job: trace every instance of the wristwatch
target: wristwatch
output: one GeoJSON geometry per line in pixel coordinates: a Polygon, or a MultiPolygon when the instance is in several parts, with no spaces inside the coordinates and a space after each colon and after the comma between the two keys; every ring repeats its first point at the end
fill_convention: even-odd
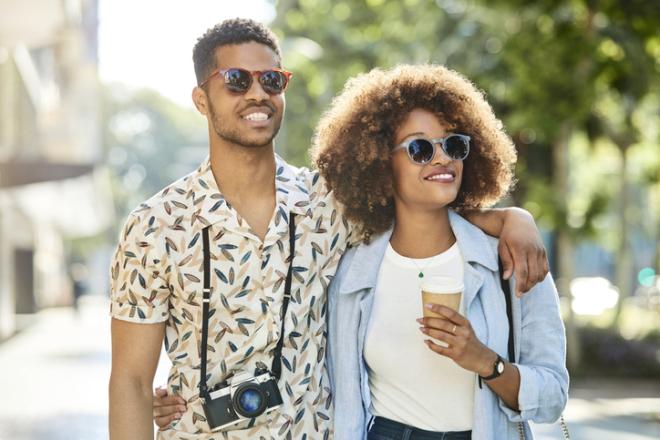
{"type": "Polygon", "coordinates": [[[497,354],[497,358],[493,366],[493,371],[490,375],[483,377],[485,376],[480,376],[482,380],[489,380],[494,379],[500,376],[504,371],[505,363],[504,365],[504,360],[498,355],[497,354]]]}

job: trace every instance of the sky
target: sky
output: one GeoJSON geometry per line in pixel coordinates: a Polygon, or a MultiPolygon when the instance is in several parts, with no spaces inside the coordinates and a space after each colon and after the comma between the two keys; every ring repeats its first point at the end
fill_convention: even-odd
{"type": "Polygon", "coordinates": [[[185,2],[172,0],[100,0],[99,21],[99,51],[101,80],[105,82],[120,82],[135,88],[150,87],[180,104],[191,107],[191,91],[195,84],[192,56],[192,49],[196,41],[208,28],[225,19],[238,16],[251,18],[267,23],[273,20],[275,13],[272,3],[266,0],[190,0],[185,2]]]}

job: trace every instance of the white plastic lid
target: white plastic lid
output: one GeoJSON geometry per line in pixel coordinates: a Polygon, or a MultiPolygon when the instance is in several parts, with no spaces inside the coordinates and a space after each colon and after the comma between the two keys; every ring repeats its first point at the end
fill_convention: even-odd
{"type": "Polygon", "coordinates": [[[464,285],[462,281],[452,277],[432,276],[424,280],[421,285],[421,290],[431,293],[436,293],[440,294],[447,293],[455,293],[462,292],[464,288],[464,285]]]}

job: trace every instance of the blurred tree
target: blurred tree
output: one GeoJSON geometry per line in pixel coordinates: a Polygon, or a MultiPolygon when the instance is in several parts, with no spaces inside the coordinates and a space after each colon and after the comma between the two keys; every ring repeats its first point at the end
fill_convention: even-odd
{"type": "Polygon", "coordinates": [[[103,94],[103,137],[106,150],[107,162],[114,175],[113,189],[118,215],[123,218],[140,203],[170,183],[194,170],[207,153],[208,146],[205,121],[192,110],[183,108],[154,91],[146,89],[135,91],[129,91],[122,87],[116,85],[105,87],[103,94]]]}
{"type": "MultiPolygon", "coordinates": [[[[633,114],[643,99],[657,87],[658,54],[646,49],[657,38],[658,16],[649,2],[597,1],[538,1],[533,3],[516,0],[488,1],[490,7],[499,6],[499,11],[520,19],[519,31],[508,38],[495,68],[483,74],[498,78],[506,77],[514,84],[507,100],[511,110],[506,118],[508,127],[514,131],[525,126],[534,127],[539,143],[551,146],[553,153],[550,163],[553,177],[551,185],[538,186],[535,180],[544,174],[525,175],[529,183],[546,194],[529,194],[536,204],[545,200],[540,211],[551,218],[556,231],[557,259],[558,286],[561,292],[569,293],[567,283],[573,276],[572,260],[574,241],[594,229],[588,221],[607,208],[608,185],[602,186],[605,191],[594,195],[578,226],[570,220],[578,217],[571,210],[571,200],[577,191],[570,185],[574,179],[570,172],[569,146],[576,133],[585,132],[592,141],[603,137],[619,148],[621,159],[619,172],[617,246],[616,283],[622,292],[614,322],[616,326],[620,310],[621,300],[633,290],[630,281],[632,270],[628,230],[632,225],[627,203],[630,199],[627,157],[628,148],[641,140],[633,123],[633,114]]],[[[573,357],[578,354],[577,347],[574,343],[573,357]]]]}
{"type": "Polygon", "coordinates": [[[277,17],[272,26],[282,39],[285,56],[284,64],[296,74],[287,93],[287,115],[279,141],[287,158],[298,165],[308,163],[308,150],[314,127],[321,113],[330,104],[331,98],[340,91],[348,78],[377,66],[387,67],[404,62],[422,63],[432,61],[445,63],[454,51],[463,49],[465,40],[474,32],[470,26],[463,28],[434,2],[426,0],[387,1],[381,0],[349,1],[309,0],[280,0],[277,4],[277,17]],[[445,41],[441,48],[437,42],[445,41]]]}
{"type": "MultiPolygon", "coordinates": [[[[613,0],[528,1],[520,0],[467,1],[463,0],[360,0],[331,2],[327,0],[279,0],[274,26],[284,41],[286,63],[297,75],[288,93],[288,121],[283,132],[287,157],[299,164],[305,163],[312,128],[320,114],[348,77],[376,66],[388,67],[399,62],[432,62],[444,64],[465,74],[483,89],[516,143],[519,152],[518,185],[513,201],[530,209],[540,222],[555,232],[555,264],[552,270],[559,275],[558,286],[562,294],[569,294],[568,282],[573,276],[573,247],[577,240],[608,232],[616,241],[618,282],[624,296],[630,293],[631,266],[627,230],[633,226],[626,203],[630,200],[627,153],[631,146],[644,141],[657,156],[657,106],[640,106],[642,101],[659,97],[657,89],[660,65],[659,17],[652,2],[613,0]],[[618,146],[619,153],[618,185],[613,184],[611,175],[599,169],[571,162],[576,147],[585,143],[593,147],[603,142],[618,146]],[[613,213],[620,217],[614,234],[595,223],[613,213]],[[587,187],[577,169],[596,176],[587,187]]],[[[569,317],[569,332],[572,363],[576,363],[579,350],[569,317]]],[[[646,175],[660,172],[658,166],[646,175]]]]}

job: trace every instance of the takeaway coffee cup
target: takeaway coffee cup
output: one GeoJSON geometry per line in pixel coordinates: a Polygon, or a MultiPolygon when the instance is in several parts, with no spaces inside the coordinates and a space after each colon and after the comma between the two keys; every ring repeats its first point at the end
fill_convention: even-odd
{"type": "Polygon", "coordinates": [[[427,278],[421,285],[423,312],[423,317],[438,317],[443,318],[443,316],[435,313],[425,307],[426,304],[432,303],[446,306],[454,310],[459,311],[459,307],[464,287],[463,282],[454,278],[437,276],[427,278]]]}

